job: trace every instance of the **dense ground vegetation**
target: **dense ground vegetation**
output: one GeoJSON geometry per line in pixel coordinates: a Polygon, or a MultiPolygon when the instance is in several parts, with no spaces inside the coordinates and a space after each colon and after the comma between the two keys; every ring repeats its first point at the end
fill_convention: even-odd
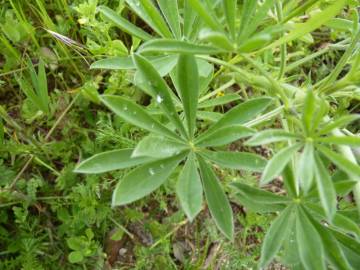
{"type": "Polygon", "coordinates": [[[360,263],[360,52],[359,2],[355,0],[202,0],[76,0],[32,1],[0,0],[0,269],[258,269],[360,269],[360,263]]]}

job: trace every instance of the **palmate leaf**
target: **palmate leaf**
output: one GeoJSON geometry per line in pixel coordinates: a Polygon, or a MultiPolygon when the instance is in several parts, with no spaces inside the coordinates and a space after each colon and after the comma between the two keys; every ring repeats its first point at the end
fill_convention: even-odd
{"type": "Polygon", "coordinates": [[[98,173],[102,173],[115,170],[136,166],[141,164],[150,162],[154,160],[153,158],[145,157],[132,157],[133,149],[123,149],[119,150],[114,150],[101,153],[95,155],[83,161],[76,167],[74,171],[78,173],[94,174],[98,173]]]}
{"type": "Polygon", "coordinates": [[[198,155],[198,158],[203,186],[207,203],[211,214],[216,224],[219,229],[228,239],[232,240],[233,238],[234,231],[232,210],[228,200],[222,188],[216,175],[210,166],[206,162],[206,161],[198,155]]]}
{"type": "Polygon", "coordinates": [[[295,218],[294,209],[294,205],[290,205],[284,210],[281,213],[272,223],[269,229],[266,234],[264,241],[262,245],[261,252],[260,262],[259,264],[262,268],[267,266],[278,252],[283,244],[286,237],[288,237],[290,230],[294,225],[295,218]]]}
{"type": "Polygon", "coordinates": [[[184,159],[187,153],[185,152],[178,155],[162,160],[158,160],[144,165],[135,169],[125,176],[117,185],[113,193],[112,202],[112,206],[120,205],[124,205],[135,201],[149,194],[155,190],[159,187],[165,182],[176,167],[180,161],[184,159]]]}
{"type": "Polygon", "coordinates": [[[195,131],[196,123],[196,115],[198,102],[199,90],[198,72],[197,65],[194,55],[185,54],[187,55],[180,55],[177,67],[177,77],[179,91],[183,106],[188,129],[189,137],[192,138],[195,131]]]}
{"type": "Polygon", "coordinates": [[[177,194],[180,201],[181,206],[189,220],[192,221],[201,210],[203,198],[202,197],[203,190],[201,181],[193,153],[190,153],[184,166],[177,182],[176,189],[177,194]]]}

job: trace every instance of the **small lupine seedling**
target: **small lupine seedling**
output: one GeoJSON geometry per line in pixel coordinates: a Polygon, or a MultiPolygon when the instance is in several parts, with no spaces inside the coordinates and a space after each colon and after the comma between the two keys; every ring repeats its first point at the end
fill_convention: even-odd
{"type": "Polygon", "coordinates": [[[266,163],[262,157],[252,153],[220,151],[212,151],[212,147],[224,145],[253,134],[254,130],[243,126],[247,122],[252,120],[270,105],[271,99],[267,97],[256,98],[239,104],[224,114],[218,121],[214,123],[205,131],[197,130],[196,117],[197,119],[199,87],[197,64],[193,55],[180,55],[177,65],[177,69],[179,97],[174,94],[157,71],[146,58],[135,54],[132,59],[145,82],[145,90],[155,101],[161,110],[164,117],[168,119],[168,124],[162,123],[152,116],[141,106],[125,98],[118,96],[105,95],[101,96],[102,102],[121,118],[130,123],[150,132],[134,149],[122,149],[98,154],[82,162],[75,170],[81,173],[98,173],[135,166],[139,166],[120,180],[114,191],[112,205],[122,205],[130,203],[147,195],[162,185],[180,164],[184,163],[177,184],[176,191],[182,207],[189,219],[193,220],[202,208],[202,198],[204,193],[210,211],[218,227],[229,239],[233,239],[233,216],[229,202],[211,165],[213,163],[225,168],[255,171],[262,171],[266,163]],[[182,119],[174,104],[175,99],[182,104],[184,119],[182,119]]]}

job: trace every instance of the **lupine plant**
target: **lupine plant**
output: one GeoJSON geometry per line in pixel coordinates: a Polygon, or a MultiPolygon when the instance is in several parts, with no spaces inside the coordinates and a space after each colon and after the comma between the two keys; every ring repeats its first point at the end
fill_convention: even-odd
{"type": "Polygon", "coordinates": [[[218,228],[230,240],[234,239],[232,209],[213,165],[236,170],[262,173],[258,184],[266,188],[275,179],[282,183],[285,196],[238,182],[231,183],[234,192],[229,197],[262,214],[272,212],[277,214],[264,240],[259,266],[264,269],[274,258],[294,269],[356,269],[360,266],[359,240],[360,170],[354,150],[360,146],[360,138],[345,128],[359,120],[359,115],[353,114],[342,115],[334,110],[334,102],[359,100],[360,57],[359,48],[360,34],[356,1],[291,1],[269,0],[260,1],[212,0],[159,1],[143,0],[126,0],[129,10],[137,14],[152,30],[147,32],[108,7],[101,6],[97,9],[104,18],[133,37],[133,54],[126,57],[106,58],[93,63],[93,69],[135,69],[134,84],[152,98],[154,106],[144,107],[121,96],[103,95],[99,98],[107,107],[124,120],[150,132],[134,149],[121,149],[98,154],[80,163],[75,170],[80,173],[100,173],[137,166],[117,183],[113,196],[112,205],[124,205],[138,200],[161,186],[180,165],[181,169],[176,186],[177,197],[188,219],[192,221],[202,209],[204,192],[208,208],[218,228]],[[286,76],[289,72],[329,51],[329,49],[309,55],[295,62],[289,61],[287,43],[313,43],[311,32],[323,25],[347,32],[348,38],[332,46],[342,48],[344,52],[332,70],[322,77],[313,79],[310,74],[305,74],[306,80],[301,86],[291,83],[301,76],[286,76]],[[208,86],[210,81],[225,69],[239,85],[251,88],[257,97],[252,99],[229,96],[215,98],[208,86]],[[222,151],[219,147],[250,136],[244,143],[246,147],[272,145],[275,152],[269,161],[254,153],[222,151]],[[201,106],[205,99],[213,107],[230,102],[237,102],[225,113],[206,114],[201,106]],[[352,196],[358,208],[342,209],[340,205],[341,197],[352,196]],[[253,127],[273,121],[277,128],[268,128],[256,133],[253,127]],[[333,17],[343,11],[345,6],[351,15],[352,21],[333,17]],[[270,55],[275,52],[280,60],[275,61],[270,55]],[[305,13],[309,15],[304,22],[300,16],[305,13]],[[216,74],[212,73],[213,65],[217,65],[216,74]],[[138,39],[143,42],[138,48],[138,39]]]}

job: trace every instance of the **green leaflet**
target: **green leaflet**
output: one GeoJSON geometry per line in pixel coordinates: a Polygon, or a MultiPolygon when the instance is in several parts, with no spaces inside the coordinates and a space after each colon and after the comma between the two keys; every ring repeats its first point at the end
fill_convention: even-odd
{"type": "Polygon", "coordinates": [[[319,234],[320,237],[324,246],[325,247],[332,247],[330,248],[325,248],[324,250],[326,256],[332,265],[337,269],[344,269],[348,270],[352,269],[347,260],[339,244],[334,236],[322,225],[318,222],[307,212],[306,213],[306,214],[309,219],[312,223],[319,234]]]}
{"type": "Polygon", "coordinates": [[[258,132],[248,140],[247,140],[245,144],[251,146],[263,145],[276,142],[283,141],[300,138],[300,136],[296,134],[288,132],[283,130],[273,129],[269,129],[262,131],[258,132]]]}
{"type": "Polygon", "coordinates": [[[336,211],[336,206],[337,204],[335,188],[334,187],[330,176],[328,172],[323,163],[318,155],[316,155],[315,158],[315,165],[316,163],[315,172],[315,178],[321,203],[324,208],[327,217],[329,221],[331,221],[336,211]]]}
{"type": "Polygon", "coordinates": [[[177,182],[176,189],[177,195],[180,201],[181,206],[190,221],[192,221],[201,210],[203,198],[202,197],[203,190],[201,180],[197,168],[195,159],[194,154],[190,153],[186,162],[184,166],[177,182]]]}
{"type": "Polygon", "coordinates": [[[300,157],[298,165],[297,178],[297,180],[300,185],[304,191],[305,195],[309,191],[311,187],[313,182],[314,172],[314,161],[315,163],[314,154],[314,147],[312,143],[308,142],[307,142],[300,157]]]}
{"type": "Polygon", "coordinates": [[[211,133],[204,133],[195,139],[195,145],[200,147],[217,146],[225,145],[239,139],[250,136],[255,132],[254,130],[240,125],[235,125],[227,127],[221,128],[220,128],[211,133]]]}
{"type": "Polygon", "coordinates": [[[152,157],[158,159],[168,157],[179,154],[180,152],[185,150],[189,148],[189,146],[172,140],[170,140],[165,137],[161,136],[150,135],[143,138],[137,145],[132,153],[132,157],[152,157]]]}
{"type": "Polygon", "coordinates": [[[354,178],[353,180],[360,181],[360,166],[347,159],[341,155],[333,151],[326,147],[320,146],[318,144],[317,148],[330,160],[339,168],[354,178]]]}
{"type": "MultiPolygon", "coordinates": [[[[98,60],[91,64],[90,69],[99,69],[122,70],[128,70],[135,69],[136,67],[131,56],[125,57],[112,57],[104,59],[98,60]]],[[[175,55],[168,55],[166,56],[148,57],[148,59],[151,63],[154,66],[161,76],[164,76],[170,72],[174,68],[177,63],[178,57],[175,55]]]]}
{"type": "Polygon", "coordinates": [[[319,135],[326,134],[332,131],[333,129],[338,128],[344,127],[354,121],[358,120],[360,117],[360,115],[358,114],[354,114],[350,115],[342,116],[341,117],[334,119],[332,119],[332,121],[327,122],[320,130],[318,133],[319,135]]]}
{"type": "Polygon", "coordinates": [[[206,28],[205,28],[200,31],[199,35],[199,39],[202,41],[209,42],[214,46],[227,51],[233,51],[234,49],[234,45],[228,38],[224,33],[216,31],[206,28]]]}
{"type": "Polygon", "coordinates": [[[249,196],[253,200],[261,204],[267,205],[268,204],[287,204],[291,203],[291,199],[290,198],[277,195],[271,192],[260,189],[244,184],[237,182],[233,183],[231,183],[231,187],[232,186],[238,191],[249,196]]]}
{"type": "Polygon", "coordinates": [[[165,115],[175,126],[184,137],[188,137],[187,136],[185,129],[180,119],[174,104],[172,100],[171,90],[164,81],[151,63],[143,57],[138,54],[133,55],[134,62],[141,75],[145,80],[147,84],[147,88],[152,96],[154,98],[165,115]]]}
{"type": "Polygon", "coordinates": [[[294,211],[294,207],[295,206],[291,205],[281,212],[281,213],[272,223],[269,229],[266,234],[264,241],[262,245],[260,263],[260,267],[266,267],[271,261],[278,252],[283,244],[284,240],[289,234],[290,230],[294,225],[294,217],[295,219],[294,211]]]}
{"type": "Polygon", "coordinates": [[[257,115],[264,111],[271,103],[272,99],[267,97],[263,97],[261,98],[257,98],[241,103],[230,110],[225,114],[215,123],[207,130],[208,135],[209,134],[219,129],[234,125],[238,125],[243,124],[250,120],[254,119],[257,115]]]}
{"type": "Polygon", "coordinates": [[[235,40],[236,30],[236,19],[237,5],[237,1],[235,0],[226,0],[222,1],[222,2],[226,19],[228,28],[231,35],[234,40],[235,40]]]}
{"type": "Polygon", "coordinates": [[[177,67],[178,85],[179,91],[183,106],[188,129],[189,137],[192,138],[195,131],[196,125],[196,115],[198,103],[199,89],[199,83],[198,79],[199,75],[198,73],[197,64],[194,56],[188,54],[184,55],[180,55],[177,67]]]}
{"type": "Polygon", "coordinates": [[[242,98],[237,94],[226,94],[226,95],[202,101],[199,103],[198,108],[204,108],[213,107],[221,105],[227,104],[234,101],[240,100],[242,98]]]}
{"type": "Polygon", "coordinates": [[[223,52],[223,50],[211,46],[194,44],[186,41],[180,41],[168,39],[153,39],[148,41],[141,45],[138,51],[141,53],[150,52],[157,52],[178,53],[201,54],[207,55],[210,54],[217,54],[223,52]]]}
{"type": "Polygon", "coordinates": [[[152,117],[140,106],[135,103],[124,98],[119,96],[107,95],[103,95],[101,98],[102,102],[108,107],[116,114],[122,118],[126,121],[132,124],[160,135],[166,136],[173,139],[178,140],[179,138],[175,133],[171,131],[152,117]]]}
{"type": "Polygon", "coordinates": [[[129,22],[125,19],[120,16],[115,12],[109,8],[105,6],[101,6],[97,8],[104,16],[106,18],[112,22],[122,30],[127,33],[131,35],[133,35],[143,40],[148,40],[152,38],[153,37],[141,29],[129,22]]]}
{"type": "Polygon", "coordinates": [[[151,20],[151,21],[150,25],[154,25],[154,31],[155,29],[158,33],[167,38],[170,38],[172,35],[166,23],[156,7],[154,6],[152,1],[150,0],[140,0],[141,6],[142,4],[143,9],[147,14],[147,15],[151,20]]]}
{"type": "Polygon", "coordinates": [[[207,203],[211,214],[214,219],[217,226],[220,230],[228,239],[232,240],[233,238],[234,231],[232,210],[228,200],[221,186],[217,177],[210,166],[200,157],[198,158],[203,186],[207,203]]]}
{"type": "Polygon", "coordinates": [[[179,19],[178,1],[176,0],[159,0],[157,1],[162,12],[173,34],[174,38],[179,39],[181,38],[180,17],[179,19]]]}
{"type": "Polygon", "coordinates": [[[132,157],[133,149],[122,149],[120,150],[114,150],[101,153],[95,155],[83,161],[76,167],[74,171],[78,173],[84,173],[89,174],[102,173],[115,170],[122,169],[135,166],[152,161],[154,158],[144,157],[132,157]]]}
{"type": "Polygon", "coordinates": [[[315,140],[318,142],[319,142],[331,144],[336,144],[354,146],[360,146],[360,136],[329,136],[325,137],[320,137],[315,140]]]}
{"type": "Polygon", "coordinates": [[[304,105],[302,117],[302,120],[305,132],[308,136],[311,135],[312,131],[313,131],[313,124],[314,113],[316,109],[316,101],[315,96],[312,90],[308,90],[304,101],[304,105]]]}
{"type": "Polygon", "coordinates": [[[223,167],[227,168],[244,170],[251,171],[261,172],[266,164],[266,160],[260,156],[255,154],[243,152],[212,151],[211,151],[205,150],[199,153],[210,161],[214,162],[223,167]]]}
{"type": "Polygon", "coordinates": [[[260,182],[263,185],[269,182],[275,178],[275,177],[279,176],[287,164],[291,159],[294,154],[298,151],[301,146],[300,144],[294,144],[294,145],[286,147],[274,155],[272,158],[267,164],[263,172],[260,182]]]}
{"type": "Polygon", "coordinates": [[[162,160],[155,161],[142,166],[135,169],[125,176],[117,185],[113,193],[112,201],[112,205],[114,206],[127,204],[137,200],[149,194],[156,189],[162,185],[167,179],[176,167],[181,160],[185,157],[184,152],[176,156],[162,160]]]}
{"type": "Polygon", "coordinates": [[[326,269],[323,258],[324,258],[324,248],[320,237],[318,233],[307,217],[303,210],[299,207],[298,207],[296,219],[296,237],[299,255],[301,260],[302,264],[306,270],[311,270],[315,269],[324,270],[326,269]]]}
{"type": "Polygon", "coordinates": [[[213,15],[211,10],[209,10],[204,6],[200,0],[188,0],[189,5],[194,9],[205,23],[210,27],[215,30],[220,30],[222,29],[221,25],[213,15]]]}

